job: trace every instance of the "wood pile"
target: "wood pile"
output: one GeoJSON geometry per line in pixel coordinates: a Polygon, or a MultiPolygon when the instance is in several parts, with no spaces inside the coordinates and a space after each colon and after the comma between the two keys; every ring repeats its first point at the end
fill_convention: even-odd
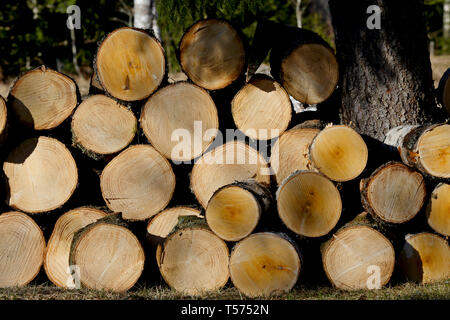
{"type": "MultiPolygon", "coordinates": [[[[324,40],[311,31],[268,23],[257,29],[252,46],[228,21],[210,19],[197,22],[187,30],[180,42],[179,62],[189,81],[169,83],[164,49],[158,40],[145,30],[122,28],[112,31],[99,45],[94,64],[90,95],[81,99],[75,82],[69,77],[43,66],[19,76],[6,99],[0,98],[0,146],[4,187],[0,192],[3,204],[0,220],[0,287],[27,285],[37,276],[42,265],[48,279],[60,288],[83,287],[125,292],[140,282],[150,284],[162,279],[174,290],[196,296],[223,288],[228,283],[250,298],[285,293],[303,281],[320,283],[324,280],[343,290],[380,288],[390,282],[396,266],[408,280],[424,283],[450,278],[450,185],[450,124],[395,127],[386,137],[384,150],[377,150],[350,125],[324,122],[319,112],[313,121],[304,121],[293,110],[290,96],[306,105],[320,105],[332,96],[338,82],[338,64],[334,52],[324,40]],[[268,27],[283,31],[270,56],[272,77],[253,73],[269,51],[260,41],[268,27]],[[225,129],[232,129],[234,136],[229,136],[225,129]]],[[[445,102],[449,91],[446,79],[442,81],[445,102]]]]}

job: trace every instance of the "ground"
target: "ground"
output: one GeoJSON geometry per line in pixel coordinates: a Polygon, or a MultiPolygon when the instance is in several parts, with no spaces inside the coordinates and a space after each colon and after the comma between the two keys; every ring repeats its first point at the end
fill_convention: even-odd
{"type": "MultiPolygon", "coordinates": [[[[50,284],[41,284],[20,288],[0,289],[0,300],[12,300],[16,299],[33,300],[103,300],[107,299],[122,300],[142,300],[146,299],[153,300],[201,299],[222,300],[238,300],[245,299],[235,288],[231,287],[212,293],[203,296],[199,298],[184,296],[170,289],[165,285],[154,286],[150,288],[145,287],[132,289],[125,293],[114,293],[103,291],[97,291],[84,289],[78,290],[68,290],[60,289],[50,284]]],[[[430,299],[435,300],[450,300],[450,280],[432,284],[422,285],[410,283],[404,283],[391,287],[387,287],[380,290],[364,290],[347,292],[329,287],[311,288],[298,287],[286,294],[272,297],[269,299],[290,300],[400,300],[426,300],[430,299]]]]}

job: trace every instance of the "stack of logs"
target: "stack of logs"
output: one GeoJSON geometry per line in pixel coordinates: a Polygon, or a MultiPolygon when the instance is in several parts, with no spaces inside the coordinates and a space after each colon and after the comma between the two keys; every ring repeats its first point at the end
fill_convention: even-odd
{"type": "Polygon", "coordinates": [[[14,83],[6,100],[0,98],[0,135],[4,188],[1,195],[8,207],[0,217],[0,287],[25,286],[38,275],[42,265],[49,280],[59,287],[73,288],[79,279],[83,287],[119,291],[131,289],[139,279],[158,279],[160,274],[169,286],[186,295],[199,295],[223,288],[230,281],[243,294],[251,298],[290,291],[301,276],[308,283],[326,276],[334,287],[342,289],[369,289],[382,287],[390,281],[396,265],[409,280],[425,283],[450,278],[450,250],[446,239],[450,234],[450,124],[396,127],[387,135],[383,151],[373,149],[365,139],[349,126],[332,124],[319,113],[308,121],[292,111],[291,97],[306,105],[322,105],[331,98],[338,82],[338,65],[333,51],[325,41],[311,31],[278,25],[280,38],[273,46],[270,58],[272,76],[256,74],[259,45],[247,46],[242,34],[227,21],[211,19],[197,22],[187,30],[180,42],[179,62],[189,81],[170,83],[167,73],[165,52],[159,41],[147,31],[130,28],[120,28],[110,33],[99,46],[94,65],[90,95],[81,100],[76,84],[71,78],[43,66],[25,73],[14,83]],[[240,137],[224,138],[226,128],[239,129],[240,137]]]}

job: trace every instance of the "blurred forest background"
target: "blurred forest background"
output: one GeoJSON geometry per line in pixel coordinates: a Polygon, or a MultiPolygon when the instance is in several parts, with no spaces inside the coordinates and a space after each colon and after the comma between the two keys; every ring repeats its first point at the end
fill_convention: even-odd
{"type": "MultiPolygon", "coordinates": [[[[83,78],[88,78],[92,71],[92,63],[99,41],[113,29],[124,26],[137,26],[135,5],[143,0],[1,0],[0,5],[0,82],[8,82],[22,72],[43,64],[51,68],[83,78]],[[66,25],[68,17],[67,8],[72,5],[78,5],[81,10],[81,28],[71,31],[66,25]]],[[[176,74],[180,69],[176,57],[176,50],[184,30],[198,19],[215,17],[228,19],[241,29],[250,41],[256,26],[257,19],[264,18],[277,22],[300,26],[317,32],[333,46],[333,33],[331,17],[328,8],[328,0],[149,0],[151,7],[150,24],[157,27],[156,32],[161,39],[169,59],[169,71],[176,74]]],[[[425,13],[432,55],[450,55],[450,0],[425,0],[425,13]]]]}

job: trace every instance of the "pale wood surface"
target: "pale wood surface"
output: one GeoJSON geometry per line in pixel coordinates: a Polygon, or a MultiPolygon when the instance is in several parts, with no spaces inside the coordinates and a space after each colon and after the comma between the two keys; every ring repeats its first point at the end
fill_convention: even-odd
{"type": "Polygon", "coordinates": [[[224,241],[208,230],[199,228],[187,228],[178,231],[169,236],[165,242],[161,257],[160,268],[161,274],[169,286],[185,294],[194,295],[201,295],[209,291],[214,291],[223,287],[229,279],[229,251],[224,241]]]}
{"type": "Polygon", "coordinates": [[[268,170],[268,166],[266,162],[259,152],[240,141],[233,141],[220,146],[203,155],[194,165],[191,175],[191,188],[202,207],[206,208],[208,202],[215,191],[221,187],[235,182],[253,178],[258,182],[268,185],[270,182],[270,176],[263,172],[268,170]]]}
{"type": "Polygon", "coordinates": [[[42,66],[42,67],[27,72],[16,81],[10,92],[8,99],[12,101],[11,108],[16,115],[20,123],[36,130],[42,130],[54,128],[63,122],[66,118],[70,116],[77,105],[77,90],[76,83],[68,77],[58,72],[42,66]]]}
{"type": "Polygon", "coordinates": [[[165,87],[155,93],[146,103],[142,109],[140,123],[145,135],[153,146],[167,158],[180,161],[190,160],[200,155],[209,147],[216,137],[219,125],[219,121],[216,107],[214,102],[208,93],[203,89],[195,85],[185,82],[180,82],[165,87]],[[197,124],[198,130],[195,126],[195,122],[202,122],[197,124]]]}
{"type": "Polygon", "coordinates": [[[293,174],[282,183],[277,192],[277,203],[278,213],[281,219],[288,228],[297,234],[308,237],[319,237],[328,234],[336,225],[341,215],[342,205],[341,198],[338,190],[331,181],[319,173],[308,171],[301,171],[293,174]]]}
{"type": "Polygon", "coordinates": [[[182,38],[180,46],[180,62],[184,71],[193,82],[200,86],[209,90],[215,90],[224,88],[236,80],[243,71],[245,63],[245,50],[244,45],[237,31],[228,22],[212,19],[197,22],[197,23],[190,28],[182,38]]]}
{"type": "Polygon", "coordinates": [[[73,250],[74,264],[80,267],[80,279],[82,284],[88,288],[95,289],[116,291],[121,292],[130,289],[136,282],[140,276],[143,270],[145,257],[143,248],[134,234],[124,227],[112,224],[103,223],[99,223],[84,233],[78,240],[73,250]]]}
{"type": "Polygon", "coordinates": [[[281,65],[281,76],[282,84],[290,94],[297,100],[306,104],[316,104],[325,101],[334,91],[337,85],[339,77],[338,63],[332,51],[328,48],[320,44],[303,44],[294,50],[288,57],[284,59],[281,65]]]}
{"type": "Polygon", "coordinates": [[[300,259],[295,247],[286,239],[276,234],[266,232],[253,234],[238,243],[232,251],[230,259],[230,273],[231,279],[235,287],[243,294],[250,297],[267,296],[287,292],[292,289],[296,282],[300,273],[301,265],[300,259]]]}
{"type": "Polygon", "coordinates": [[[68,149],[62,143],[55,139],[42,136],[38,138],[33,138],[26,140],[13,150],[8,156],[3,165],[3,170],[7,180],[9,191],[8,205],[14,208],[30,213],[36,213],[50,211],[58,208],[68,201],[77,186],[78,180],[78,175],[76,163],[68,149]]]}
{"type": "Polygon", "coordinates": [[[165,75],[165,60],[164,51],[160,43],[144,31],[136,29],[124,27],[116,30],[109,34],[99,47],[96,58],[96,69],[101,86],[111,95],[121,100],[128,101],[135,101],[145,99],[159,87],[165,75]]]}
{"type": "Polygon", "coordinates": [[[132,111],[124,106],[119,104],[114,100],[104,95],[94,95],[83,101],[76,110],[73,116],[71,127],[76,142],[86,149],[95,153],[103,155],[108,154],[112,154],[120,151],[131,143],[137,130],[137,121],[132,111]]]}
{"type": "Polygon", "coordinates": [[[292,114],[292,108],[289,96],[279,83],[269,78],[263,77],[256,77],[244,86],[234,97],[232,103],[232,116],[237,127],[246,135],[254,139],[269,140],[275,138],[283,133],[287,128],[291,120],[292,114]]]}
{"type": "Polygon", "coordinates": [[[58,219],[55,225],[47,246],[44,261],[44,268],[47,275],[51,282],[60,287],[67,288],[69,283],[71,283],[72,276],[69,271],[69,256],[73,238],[76,232],[88,225],[106,216],[106,213],[97,209],[87,207],[83,207],[68,211],[60,217],[58,219]]]}
{"type": "Polygon", "coordinates": [[[0,215],[0,287],[6,287],[23,286],[27,284],[37,276],[43,262],[45,246],[45,240],[40,228],[30,217],[23,213],[19,212],[8,212],[0,215]]]}
{"type": "Polygon", "coordinates": [[[379,270],[380,282],[380,287],[384,286],[390,280],[395,264],[395,253],[392,245],[387,238],[377,231],[367,226],[351,226],[343,229],[334,235],[324,251],[323,256],[323,263],[324,269],[331,283],[339,289],[348,290],[368,289],[368,281],[374,270],[368,269],[374,267],[379,270]]]}
{"type": "Polygon", "coordinates": [[[159,153],[152,147],[148,145],[135,145],[129,147],[123,151],[110,162],[103,171],[100,178],[100,183],[103,197],[108,207],[115,212],[121,212],[124,219],[131,220],[144,220],[153,216],[166,207],[172,197],[175,187],[175,176],[169,162],[159,153]]]}

